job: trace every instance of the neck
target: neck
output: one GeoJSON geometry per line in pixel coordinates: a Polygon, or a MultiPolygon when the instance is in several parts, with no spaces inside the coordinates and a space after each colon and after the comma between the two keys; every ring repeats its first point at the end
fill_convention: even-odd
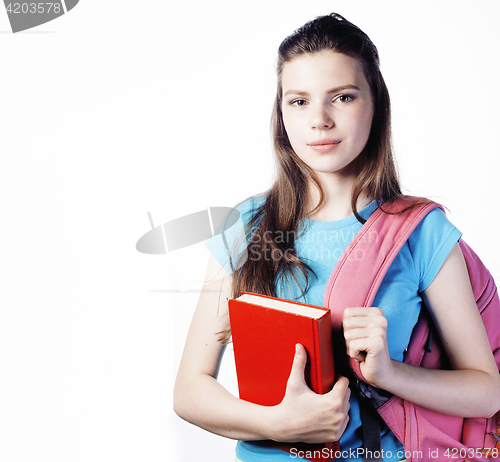
{"type": "MultiPolygon", "coordinates": [[[[334,221],[343,219],[353,215],[353,211],[351,205],[351,198],[355,183],[356,177],[342,177],[332,176],[327,174],[323,175],[317,172],[324,194],[324,201],[321,207],[307,217],[319,221],[334,221]]],[[[311,211],[318,205],[320,197],[319,191],[317,187],[310,185],[309,190],[309,196],[307,210],[311,211]]],[[[361,193],[357,200],[356,207],[358,211],[367,206],[373,199],[367,193],[361,193]]]]}

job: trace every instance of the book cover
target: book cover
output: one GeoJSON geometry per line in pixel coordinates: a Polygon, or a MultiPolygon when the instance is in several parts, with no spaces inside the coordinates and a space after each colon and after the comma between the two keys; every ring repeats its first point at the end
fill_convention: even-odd
{"type": "MultiPolygon", "coordinates": [[[[279,404],[285,395],[287,382],[291,369],[295,352],[295,346],[298,342],[305,347],[308,357],[305,373],[306,384],[316,393],[323,394],[330,391],[334,383],[334,370],[331,317],[329,309],[250,293],[243,293],[241,297],[229,300],[229,312],[239,392],[240,398],[261,405],[271,406],[279,404]]],[[[326,462],[334,459],[333,454],[338,448],[338,443],[327,443],[319,445],[300,443],[284,443],[270,442],[276,447],[289,451],[293,449],[309,455],[308,460],[319,462],[326,462]]]]}

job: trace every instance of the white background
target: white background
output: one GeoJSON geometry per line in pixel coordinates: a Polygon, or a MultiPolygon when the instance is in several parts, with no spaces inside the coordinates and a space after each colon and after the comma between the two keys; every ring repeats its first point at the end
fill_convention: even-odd
{"type": "MultiPolygon", "coordinates": [[[[9,462],[68,461],[233,461],[234,442],[210,434],[180,420],[172,411],[173,380],[208,255],[202,244],[165,255],[144,255],[134,250],[137,239],[151,228],[146,212],[151,212],[155,225],[212,206],[230,206],[269,187],[272,175],[269,121],[275,88],[275,54],[281,39],[308,20],[335,10],[362,28],[377,45],[393,103],[394,144],[404,186],[409,193],[428,196],[448,206],[450,217],[494,273],[500,275],[497,208],[500,159],[498,143],[500,92],[498,83],[500,3],[495,0],[455,1],[322,1],[182,2],[114,0],[82,0],[68,15],[24,33],[11,34],[5,11],[0,12],[0,156],[0,460],[9,462]]],[[[221,381],[232,390],[236,390],[230,355],[224,362],[221,381]]]]}

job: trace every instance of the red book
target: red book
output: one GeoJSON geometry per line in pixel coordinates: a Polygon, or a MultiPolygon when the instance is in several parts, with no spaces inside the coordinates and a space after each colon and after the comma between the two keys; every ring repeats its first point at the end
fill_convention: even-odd
{"type": "MultiPolygon", "coordinates": [[[[287,382],[291,369],[295,352],[295,346],[298,342],[305,347],[308,357],[305,373],[305,378],[308,385],[315,393],[322,394],[329,392],[334,384],[334,370],[331,315],[329,309],[256,294],[244,293],[239,298],[229,300],[229,313],[239,392],[240,398],[260,405],[271,406],[279,404],[285,395],[287,382]]],[[[338,442],[321,444],[289,443],[269,442],[274,446],[316,462],[328,462],[333,460],[335,451],[339,449],[338,442]]]]}

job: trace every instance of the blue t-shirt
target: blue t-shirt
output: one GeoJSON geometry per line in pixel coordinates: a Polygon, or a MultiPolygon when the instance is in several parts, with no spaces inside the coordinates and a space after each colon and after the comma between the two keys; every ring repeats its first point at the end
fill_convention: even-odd
{"type": "MultiPolygon", "coordinates": [[[[390,358],[402,361],[413,329],[418,319],[422,302],[420,294],[431,284],[452,248],[461,238],[461,232],[449,222],[442,210],[434,208],[422,221],[413,232],[398,254],[384,277],[373,304],[383,310],[388,321],[387,338],[390,358]]],[[[326,222],[304,219],[298,232],[295,244],[297,255],[311,267],[315,274],[311,274],[305,298],[297,285],[277,286],[277,297],[323,306],[323,298],[327,283],[335,265],[343,252],[362,225],[354,215],[341,220],[326,222]]],[[[208,241],[207,247],[219,262],[230,274],[248,258],[254,258],[252,247],[246,248],[243,229],[258,208],[265,201],[265,196],[261,195],[247,200],[237,207],[242,220],[225,232],[208,241]]],[[[296,457],[286,452],[258,442],[248,441],[238,441],[236,455],[242,462],[266,462],[289,461],[296,457]]],[[[353,392],[350,399],[349,423],[340,440],[341,449],[348,457],[335,459],[340,462],[344,460],[354,461],[363,460],[352,456],[353,452],[348,450],[362,447],[361,422],[358,400],[353,392]]],[[[386,425],[381,434],[384,462],[398,461],[404,458],[403,446],[386,425]]],[[[367,220],[377,207],[375,200],[359,212],[362,217],[367,220]]]]}

